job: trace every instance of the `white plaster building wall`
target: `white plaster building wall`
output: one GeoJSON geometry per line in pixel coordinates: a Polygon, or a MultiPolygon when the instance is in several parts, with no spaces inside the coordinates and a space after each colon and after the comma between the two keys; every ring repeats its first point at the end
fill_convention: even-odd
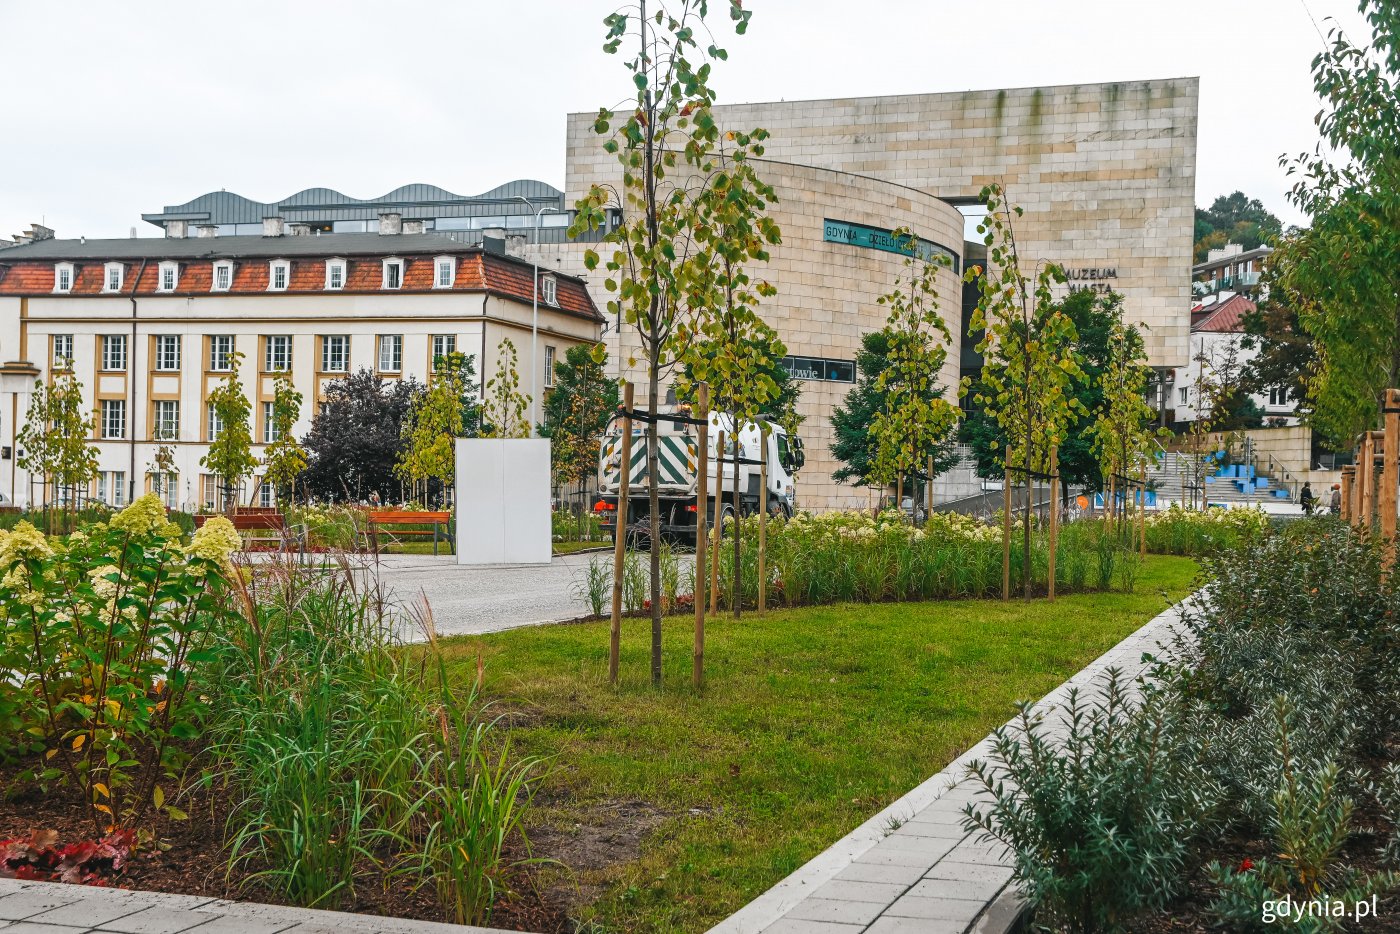
{"type": "MultiPolygon", "coordinates": [[[[338,375],[320,373],[320,335],[350,336],[349,374],[363,367],[377,372],[378,335],[403,335],[402,371],[394,376],[425,382],[431,370],[431,335],[455,334],[457,350],[474,358],[480,383],[491,377],[499,338],[508,334],[518,347],[522,391],[528,391],[531,305],[483,293],[387,295],[324,294],[226,295],[183,297],[140,296],[135,344],[129,347],[127,374],[98,372],[98,335],[131,333],[131,303],[124,298],[60,296],[29,298],[24,327],[28,356],[46,383],[50,381],[52,339],[55,333],[74,336],[74,372],[83,384],[86,406],[93,408],[100,389],[127,399],[127,439],[136,438],[134,478],[132,442],[94,440],[100,472],[123,471],[138,496],[147,488],[146,468],[163,442],[151,440],[150,386],[179,380],[179,439],[172,443],[181,486],[178,502],[186,508],[200,506],[200,460],[207,452],[205,408],[207,393],[225,374],[207,372],[206,335],[234,335],[236,349],[245,355],[239,374],[253,405],[252,424],[255,457],[263,457],[261,400],[272,398],[274,375],[262,373],[261,336],[293,335],[292,381],[303,396],[303,408],[293,432],[303,438],[315,414],[320,386],[338,375]],[[147,347],[151,335],[181,336],[181,367],[178,374],[152,373],[147,347]],[[134,405],[126,389],[126,378],[135,379],[134,405]]],[[[560,360],[567,347],[596,340],[597,328],[592,322],[540,305],[540,366],[543,370],[545,345],[556,345],[560,360]]],[[[8,390],[0,397],[0,444],[13,447],[29,401],[8,390]]],[[[0,489],[21,505],[30,502],[30,479],[12,460],[0,460],[0,489]]],[[[18,331],[20,298],[0,298],[0,357],[19,356],[18,344],[3,343],[6,330],[18,331]]],[[[543,373],[535,378],[535,392],[542,392],[543,373]]]]}
{"type": "MultiPolygon", "coordinates": [[[[1244,347],[1241,333],[1202,331],[1190,335],[1190,359],[1187,366],[1176,368],[1172,402],[1175,422],[1195,421],[1198,416],[1197,382],[1203,368],[1208,370],[1225,366],[1232,345],[1234,349],[1236,366],[1242,366],[1257,357],[1260,351],[1257,347],[1244,347]]],[[[1291,399],[1284,405],[1271,405],[1267,394],[1255,393],[1250,396],[1264,413],[1265,425],[1272,419],[1284,418],[1287,426],[1299,425],[1296,401],[1291,399]]]]}

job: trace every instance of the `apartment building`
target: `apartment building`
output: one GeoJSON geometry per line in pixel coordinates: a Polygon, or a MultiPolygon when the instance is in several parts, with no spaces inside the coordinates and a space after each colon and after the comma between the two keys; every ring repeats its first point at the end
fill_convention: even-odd
{"type": "MultiPolygon", "coordinates": [[[[160,486],[169,505],[189,508],[215,504],[216,481],[199,463],[220,429],[207,398],[241,354],[240,376],[251,402],[255,456],[275,440],[270,418],[275,379],[288,376],[305,398],[294,432],[304,435],[329,382],[366,368],[388,379],[428,380],[435,357],[456,350],[473,357],[482,386],[496,367],[497,345],[508,336],[517,348],[522,390],[538,399],[552,386],[553,364],[570,346],[598,341],[603,320],[582,280],[508,255],[501,240],[475,245],[431,233],[405,233],[400,214],[386,213],[378,217],[378,233],[308,233],[276,217],[264,218],[261,234],[104,240],[46,238],[11,247],[0,254],[0,361],[0,424],[0,490],[19,505],[43,501],[42,479],[17,468],[16,440],[36,381],[50,382],[59,369],[72,368],[93,411],[92,435],[101,474],[88,494],[116,506],[155,486],[148,468],[161,444],[175,449],[176,474],[160,486]]],[[[245,501],[269,501],[272,491],[255,480],[242,494],[245,501]]]]}

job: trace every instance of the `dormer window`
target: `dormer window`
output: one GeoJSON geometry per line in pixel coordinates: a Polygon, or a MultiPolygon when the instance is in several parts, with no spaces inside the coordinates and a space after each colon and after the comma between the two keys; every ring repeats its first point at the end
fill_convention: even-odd
{"type": "Polygon", "coordinates": [[[382,288],[396,290],[402,288],[404,269],[404,260],[397,258],[386,258],[383,262],[383,273],[382,288]]]}
{"type": "Polygon", "coordinates": [[[231,287],[233,279],[233,263],[229,261],[218,261],[213,264],[212,271],[211,291],[228,291],[231,287]]]}
{"type": "Polygon", "coordinates": [[[452,288],[455,281],[455,257],[449,256],[440,256],[435,259],[434,270],[434,288],[452,288]]]}
{"type": "Polygon", "coordinates": [[[160,262],[158,270],[157,290],[163,292],[174,292],[178,286],[179,276],[179,263],[172,261],[160,262]]]}
{"type": "Polygon", "coordinates": [[[268,291],[282,291],[287,289],[290,278],[290,262],[285,260],[272,260],[269,265],[269,274],[268,291]]]}
{"type": "Polygon", "coordinates": [[[114,262],[104,264],[103,292],[118,292],[122,289],[124,278],[124,263],[114,262]]]}
{"type": "Polygon", "coordinates": [[[57,263],[55,267],[55,282],[53,292],[58,293],[66,293],[71,292],[75,278],[75,270],[72,263],[57,263]]]}
{"type": "Polygon", "coordinates": [[[334,258],[326,261],[326,273],[325,286],[326,290],[341,290],[345,287],[347,267],[344,259],[334,258]]]}
{"type": "Polygon", "coordinates": [[[552,275],[546,275],[542,277],[540,284],[540,294],[545,303],[557,307],[558,303],[557,298],[557,283],[556,278],[552,275]]]}

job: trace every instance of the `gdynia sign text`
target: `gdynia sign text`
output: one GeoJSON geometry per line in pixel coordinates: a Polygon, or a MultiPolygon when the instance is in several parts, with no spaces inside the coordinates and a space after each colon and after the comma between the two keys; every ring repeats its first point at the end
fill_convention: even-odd
{"type": "MultiPolygon", "coordinates": [[[[897,237],[890,231],[837,220],[824,219],[824,241],[904,254],[911,254],[910,237],[897,237]]],[[[939,256],[945,256],[949,259],[952,271],[961,273],[959,254],[942,244],[920,238],[912,238],[915,248],[922,259],[929,261],[939,256]]]]}

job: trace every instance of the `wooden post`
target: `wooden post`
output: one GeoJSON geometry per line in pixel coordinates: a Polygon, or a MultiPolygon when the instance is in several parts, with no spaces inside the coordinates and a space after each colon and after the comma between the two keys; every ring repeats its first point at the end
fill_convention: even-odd
{"type": "Polygon", "coordinates": [[[1140,555],[1146,558],[1145,535],[1147,479],[1147,465],[1145,460],[1141,467],[1140,477],[1141,497],[1139,516],[1139,528],[1138,526],[1140,555]]]}
{"type": "Polygon", "coordinates": [[[1048,571],[1047,592],[1049,601],[1055,600],[1056,582],[1056,562],[1058,529],[1059,477],[1058,446],[1053,446],[1050,451],[1049,466],[1051,474],[1049,482],[1048,549],[1048,571]]]}
{"type": "Polygon", "coordinates": [[[1359,528],[1369,528],[1372,521],[1372,512],[1371,508],[1374,479],[1373,451],[1371,433],[1367,430],[1362,435],[1357,474],[1358,480],[1358,510],[1359,528]]]}
{"type": "Polygon", "coordinates": [[[632,439],[631,417],[634,401],[634,385],[629,381],[624,384],[620,471],[616,522],[615,527],[614,572],[610,637],[609,672],[610,683],[616,685],[619,673],[620,635],[624,572],[632,439]]]}
{"type": "Polygon", "coordinates": [[[1388,569],[1395,561],[1395,538],[1397,527],[1397,499],[1400,495],[1397,489],[1400,485],[1400,389],[1387,389],[1383,395],[1382,411],[1384,416],[1383,459],[1379,502],[1381,535],[1385,543],[1385,564],[1388,569]]]}
{"type": "Polygon", "coordinates": [[[697,514],[695,543],[696,553],[694,568],[694,620],[693,687],[699,689],[703,683],[703,668],[706,578],[706,547],[708,536],[708,462],[709,398],[709,385],[703,381],[698,384],[697,416],[702,424],[697,426],[698,440],[697,514]]]}
{"type": "Polygon", "coordinates": [[[1010,464],[1011,450],[1011,445],[1007,444],[1005,451],[1004,494],[1003,498],[1004,508],[1003,531],[1003,576],[1002,601],[1009,601],[1010,579],[1010,552],[1012,500],[1011,488],[1012,476],[1010,464]]]}
{"type": "Polygon", "coordinates": [[[710,579],[710,612],[713,616],[718,613],[718,574],[719,552],[722,536],[723,473],[725,457],[725,432],[720,430],[717,437],[718,445],[715,458],[716,468],[715,510],[711,556],[710,579]]]}
{"type": "Polygon", "coordinates": [[[934,505],[934,490],[933,486],[934,474],[934,456],[929,454],[927,462],[928,470],[927,491],[927,500],[925,522],[925,526],[931,518],[934,505]]]}
{"type": "Polygon", "coordinates": [[[757,567],[758,571],[758,615],[763,616],[766,606],[766,526],[768,507],[767,430],[765,422],[760,430],[760,459],[759,528],[757,567]]]}
{"type": "Polygon", "coordinates": [[[1344,522],[1352,523],[1352,491],[1355,469],[1355,465],[1347,465],[1342,467],[1341,474],[1341,506],[1340,517],[1344,522]]]}
{"type": "Polygon", "coordinates": [[[1379,480],[1376,469],[1376,461],[1382,456],[1383,432],[1371,431],[1367,433],[1367,443],[1368,455],[1366,463],[1366,495],[1364,519],[1364,526],[1371,529],[1377,525],[1379,480]]]}

